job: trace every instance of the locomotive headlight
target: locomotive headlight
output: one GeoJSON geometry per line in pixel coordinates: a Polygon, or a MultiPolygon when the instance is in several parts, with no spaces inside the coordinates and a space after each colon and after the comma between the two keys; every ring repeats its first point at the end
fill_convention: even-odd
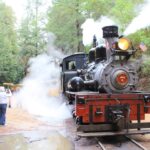
{"type": "Polygon", "coordinates": [[[118,45],[119,49],[125,51],[129,49],[131,45],[130,39],[129,41],[127,38],[120,38],[118,42],[118,45]]]}

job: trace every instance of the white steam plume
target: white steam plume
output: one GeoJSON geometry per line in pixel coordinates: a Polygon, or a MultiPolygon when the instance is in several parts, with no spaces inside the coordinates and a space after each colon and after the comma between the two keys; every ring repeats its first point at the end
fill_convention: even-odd
{"type": "Polygon", "coordinates": [[[146,27],[150,26],[150,21],[149,17],[150,13],[150,0],[145,1],[147,2],[142,8],[142,9],[138,16],[132,20],[132,21],[127,28],[124,33],[124,35],[128,35],[136,32],[136,31],[146,27]]]}
{"type": "Polygon", "coordinates": [[[52,45],[48,55],[45,53],[38,56],[34,58],[30,59],[29,63],[30,67],[28,69],[29,73],[28,74],[23,81],[23,86],[19,92],[15,94],[14,101],[16,98],[18,104],[23,108],[35,115],[48,118],[51,120],[56,120],[63,119],[71,117],[70,110],[69,112],[68,108],[61,95],[60,88],[60,68],[58,62],[60,58],[64,57],[61,53],[57,51],[56,51],[52,45]]]}
{"type": "Polygon", "coordinates": [[[96,21],[94,21],[94,20],[90,18],[85,21],[82,25],[81,27],[83,30],[83,44],[86,45],[90,45],[92,43],[93,37],[95,34],[97,38],[97,39],[101,39],[102,37],[102,27],[110,25],[114,25],[115,24],[112,20],[105,16],[102,16],[101,18],[96,21]]]}

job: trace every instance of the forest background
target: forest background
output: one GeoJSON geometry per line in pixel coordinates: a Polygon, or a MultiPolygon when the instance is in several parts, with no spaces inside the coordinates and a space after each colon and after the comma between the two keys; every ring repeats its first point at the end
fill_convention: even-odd
{"type": "MultiPolygon", "coordinates": [[[[66,54],[72,54],[76,52],[81,52],[88,51],[91,45],[83,45],[82,35],[82,31],[81,27],[84,22],[89,18],[97,20],[102,16],[106,16],[110,18],[118,24],[120,28],[120,31],[124,31],[131,22],[133,18],[137,16],[141,7],[145,4],[145,0],[91,0],[53,0],[51,4],[44,3],[42,0],[26,0],[25,12],[19,24],[16,24],[17,20],[15,15],[11,7],[5,4],[4,0],[0,0],[0,83],[8,82],[19,83],[23,78],[26,74],[26,71],[28,67],[28,62],[30,58],[35,57],[40,54],[47,51],[50,35],[51,31],[56,37],[55,44],[59,50],[66,54]]],[[[148,48],[147,52],[144,54],[149,58],[150,54],[150,28],[149,26],[140,30],[139,30],[133,34],[129,35],[129,37],[135,45],[138,45],[141,41],[145,43],[148,48]]],[[[142,76],[148,76],[150,72],[150,59],[145,60],[142,66],[142,76]]]]}

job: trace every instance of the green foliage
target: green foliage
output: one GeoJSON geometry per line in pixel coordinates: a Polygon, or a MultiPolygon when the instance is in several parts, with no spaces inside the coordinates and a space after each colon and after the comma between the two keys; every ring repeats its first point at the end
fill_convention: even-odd
{"type": "MultiPolygon", "coordinates": [[[[81,26],[87,18],[93,18],[96,20],[103,16],[107,16],[118,24],[122,33],[130,23],[134,17],[138,15],[139,6],[143,5],[145,1],[143,0],[91,0],[53,0],[53,6],[49,7],[48,11],[43,12],[43,5],[44,5],[42,0],[27,0],[27,4],[26,11],[22,20],[21,25],[18,31],[15,30],[15,18],[11,8],[7,6],[0,0],[0,59],[0,82],[18,82],[24,75],[24,71],[27,66],[27,63],[30,58],[35,56],[45,51],[46,49],[47,40],[45,36],[47,34],[49,34],[45,32],[52,32],[57,36],[56,42],[56,46],[66,53],[73,53],[79,51],[87,51],[91,48],[89,46],[83,47],[82,40],[82,33],[81,26]]],[[[139,43],[144,42],[147,46],[150,50],[150,26],[129,36],[135,46],[139,46],[139,43]]],[[[146,59],[142,67],[142,73],[144,76],[148,75],[150,71],[149,68],[150,60],[146,59]]],[[[150,55],[149,49],[145,54],[150,55]]]]}
{"type": "Polygon", "coordinates": [[[53,32],[56,35],[57,39],[56,45],[61,49],[66,52],[70,52],[83,51],[82,44],[82,35],[81,28],[80,28],[82,24],[85,20],[84,16],[80,10],[80,4],[81,0],[57,0],[53,3],[53,7],[49,9],[48,16],[48,20],[47,29],[49,32],[53,32]]]}
{"type": "Polygon", "coordinates": [[[147,58],[147,56],[144,60],[143,64],[142,62],[141,70],[140,75],[141,73],[141,77],[148,77],[150,73],[150,58],[147,58]]]}
{"type": "Polygon", "coordinates": [[[5,82],[17,82],[20,78],[22,75],[22,66],[19,66],[18,52],[17,45],[17,41],[15,27],[15,18],[13,15],[12,9],[4,4],[5,3],[0,2],[0,55],[0,83],[5,82]]]}
{"type": "Polygon", "coordinates": [[[146,27],[148,28],[142,29],[140,30],[135,33],[130,35],[129,38],[132,39],[133,44],[136,46],[138,46],[142,41],[148,48],[148,49],[146,53],[148,55],[150,55],[150,41],[149,43],[150,39],[150,35],[149,37],[150,31],[150,27],[146,27]]]}
{"type": "Polygon", "coordinates": [[[84,48],[79,46],[83,45],[82,44],[82,35],[81,26],[87,18],[91,18],[98,19],[102,16],[107,16],[111,18],[113,20],[118,23],[121,31],[124,31],[131,21],[137,14],[138,13],[136,8],[140,5],[138,4],[143,4],[144,0],[126,0],[128,1],[120,0],[115,0],[117,1],[111,0],[56,0],[54,1],[53,2],[53,7],[50,7],[48,13],[48,18],[47,31],[52,32],[56,35],[57,39],[56,41],[56,45],[64,51],[67,52],[72,52],[83,51],[84,48]],[[79,50],[78,47],[79,47],[81,48],[79,50]]]}
{"type": "Polygon", "coordinates": [[[45,14],[41,12],[42,2],[41,0],[32,0],[34,1],[28,0],[26,11],[27,12],[22,20],[21,25],[19,31],[19,41],[20,55],[22,58],[24,65],[27,66],[27,63],[30,58],[36,56],[41,53],[45,51],[46,42],[45,33],[45,22],[43,21],[45,17],[45,14]]]}
{"type": "Polygon", "coordinates": [[[83,6],[84,10],[82,10],[86,12],[86,17],[89,18],[99,19],[100,17],[100,16],[104,15],[108,16],[109,14],[109,12],[114,5],[115,2],[112,0],[84,0],[84,4],[83,6]]]}
{"type": "Polygon", "coordinates": [[[127,1],[121,0],[116,0],[114,4],[114,7],[111,9],[110,14],[121,26],[120,26],[122,31],[124,31],[127,26],[135,16],[135,3],[134,3],[130,0],[125,0],[127,1]]]}

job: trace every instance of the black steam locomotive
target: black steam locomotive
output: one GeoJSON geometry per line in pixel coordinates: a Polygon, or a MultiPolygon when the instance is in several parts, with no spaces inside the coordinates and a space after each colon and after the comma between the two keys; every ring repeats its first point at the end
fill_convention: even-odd
{"type": "Polygon", "coordinates": [[[95,47],[90,50],[88,57],[88,64],[86,64],[87,59],[87,55],[85,54],[77,54],[64,58],[63,63],[63,71],[64,73],[62,77],[63,81],[63,89],[64,93],[67,90],[75,92],[80,91],[86,90],[93,91],[98,91],[101,93],[123,93],[132,92],[136,91],[136,89],[138,81],[137,68],[135,67],[133,62],[129,61],[130,57],[135,53],[135,51],[132,46],[132,43],[127,39],[123,37],[122,38],[118,38],[118,30],[117,26],[109,26],[103,28],[103,37],[105,38],[105,42],[106,42],[105,46],[96,46],[96,40],[94,37],[93,44],[95,47]]]}
{"type": "MultiPolygon", "coordinates": [[[[96,132],[98,133],[104,131],[114,131],[123,130],[122,134],[127,134],[126,129],[130,129],[137,128],[137,129],[150,127],[150,123],[140,123],[144,118],[146,113],[150,113],[149,104],[150,106],[150,93],[140,92],[137,91],[138,77],[138,68],[134,60],[132,57],[136,51],[133,46],[131,41],[127,38],[118,36],[118,26],[107,26],[103,28],[103,37],[105,40],[105,44],[97,46],[96,38],[94,36],[93,43],[93,48],[90,50],[88,55],[84,53],[80,53],[68,56],[63,59],[62,66],[62,73],[61,78],[63,93],[67,96],[70,103],[74,103],[75,107],[74,108],[73,115],[76,119],[76,123],[79,125],[77,129],[81,137],[81,130],[83,133],[92,132],[96,132]],[[132,123],[132,121],[137,121],[137,123],[132,123]]],[[[144,132],[138,132],[139,133],[146,133],[144,132]]],[[[133,134],[137,132],[133,132],[133,134]]]]}

